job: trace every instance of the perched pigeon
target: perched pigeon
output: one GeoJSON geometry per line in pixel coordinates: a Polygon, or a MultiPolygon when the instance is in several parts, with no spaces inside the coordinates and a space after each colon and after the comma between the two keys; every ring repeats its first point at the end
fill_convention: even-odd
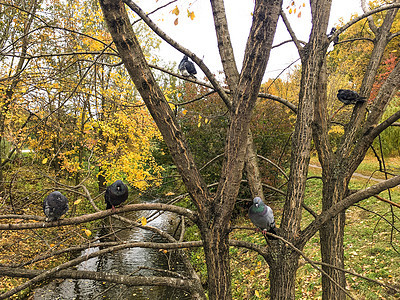
{"type": "Polygon", "coordinates": [[[361,96],[356,92],[351,90],[343,89],[339,89],[337,95],[337,97],[344,105],[355,104],[358,102],[364,103],[366,98],[361,96]]]}
{"type": "Polygon", "coordinates": [[[198,73],[197,72],[194,65],[191,61],[188,60],[188,56],[186,55],[185,55],[179,64],[178,67],[179,70],[183,76],[188,77],[190,76],[196,78],[194,75],[198,73]]]}
{"type": "MultiPolygon", "coordinates": [[[[330,33],[328,34],[328,38],[331,38],[333,35],[337,30],[335,27],[332,27],[330,33]]],[[[334,47],[339,41],[339,35],[338,35],[334,38],[333,43],[334,47]]]]}
{"type": "MultiPolygon", "coordinates": [[[[338,112],[344,107],[347,105],[359,103],[363,103],[366,101],[366,97],[361,96],[356,92],[351,90],[345,89],[339,89],[337,94],[337,98],[344,104],[332,115],[331,119],[333,119],[338,112]]],[[[367,107],[366,109],[369,114],[370,112],[367,107]]]]}
{"type": "MultiPolygon", "coordinates": [[[[264,234],[268,232],[276,234],[274,217],[272,209],[269,206],[265,205],[260,197],[255,197],[253,200],[253,205],[249,209],[248,213],[249,217],[253,224],[259,228],[264,234]]],[[[267,237],[271,239],[277,239],[272,237],[267,237]]]]}
{"type": "Polygon", "coordinates": [[[114,210],[116,205],[117,206],[119,205],[128,199],[128,187],[120,180],[118,180],[114,182],[114,183],[107,187],[105,194],[106,209],[108,209],[112,208],[114,210]]]}
{"type": "Polygon", "coordinates": [[[68,199],[62,194],[58,191],[55,191],[51,193],[44,199],[43,204],[43,209],[44,213],[47,217],[46,221],[55,221],[59,220],[62,215],[63,215],[67,212],[69,208],[68,203],[68,199]]]}

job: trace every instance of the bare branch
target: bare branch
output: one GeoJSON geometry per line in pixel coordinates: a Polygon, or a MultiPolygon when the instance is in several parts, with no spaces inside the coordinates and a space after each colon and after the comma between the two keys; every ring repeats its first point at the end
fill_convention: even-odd
{"type": "Polygon", "coordinates": [[[204,73],[210,81],[212,85],[218,93],[224,102],[228,106],[226,107],[231,107],[230,99],[226,94],[213,74],[204,63],[203,60],[198,57],[192,52],[188,49],[182,46],[171,38],[154,23],[144,12],[140,7],[130,0],[123,1],[137,14],[141,17],[146,24],[159,36],[165,41],[173,47],[179,51],[190,57],[199,67],[204,73]]]}
{"type": "Polygon", "coordinates": [[[292,39],[292,40],[296,46],[296,47],[298,51],[300,55],[301,53],[301,49],[304,48],[300,45],[300,41],[297,38],[294,32],[286,15],[283,10],[281,10],[280,15],[290,35],[292,39]]]}
{"type": "Polygon", "coordinates": [[[394,3],[392,4],[384,5],[377,8],[369,11],[351,20],[346,24],[342,27],[340,28],[332,35],[331,40],[333,40],[336,36],[340,34],[359,21],[369,16],[377,13],[383,11],[396,8],[400,8],[400,3],[394,3]]]}
{"type": "MultiPolygon", "coordinates": [[[[116,214],[120,214],[126,212],[144,210],[163,210],[173,212],[187,217],[196,223],[197,221],[197,213],[193,212],[188,209],[176,206],[159,203],[143,203],[137,204],[126,205],[122,207],[116,208],[114,212],[111,209],[81,216],[70,218],[63,219],[58,221],[50,222],[33,223],[5,224],[0,224],[0,230],[20,230],[24,229],[45,228],[70,225],[84,223],[100,219],[116,214]]],[[[46,220],[43,216],[40,220],[46,220]]]]}
{"type": "Polygon", "coordinates": [[[256,155],[260,158],[266,161],[270,164],[274,166],[274,167],[278,169],[279,172],[288,180],[289,180],[289,177],[288,176],[281,167],[269,159],[261,155],[256,155]]]}
{"type": "MultiPolygon", "coordinates": [[[[374,32],[375,36],[378,32],[378,29],[374,22],[372,15],[371,15],[367,17],[367,18],[369,25],[370,29],[374,32]]],[[[370,11],[367,7],[367,5],[366,0],[361,0],[361,6],[364,13],[368,13],[370,11]]]]}

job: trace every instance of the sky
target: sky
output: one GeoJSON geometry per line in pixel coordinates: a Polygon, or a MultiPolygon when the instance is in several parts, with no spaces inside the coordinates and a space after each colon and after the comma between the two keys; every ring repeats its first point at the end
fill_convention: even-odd
{"type": "MultiPolygon", "coordinates": [[[[198,57],[202,58],[205,63],[215,74],[222,70],[222,65],[220,61],[210,4],[209,0],[181,0],[161,10],[156,14],[151,15],[152,20],[164,31],[183,46],[195,53],[198,57]],[[174,25],[175,16],[171,12],[177,4],[180,10],[178,21],[178,25],[174,25]],[[195,17],[193,21],[187,17],[187,9],[194,11],[195,17]]],[[[247,37],[250,30],[254,0],[225,0],[225,6],[235,57],[239,70],[241,68],[247,37]]],[[[297,50],[291,42],[272,50],[264,79],[275,78],[293,62],[298,58],[297,50]]],[[[307,41],[311,28],[309,1],[304,1],[306,7],[302,7],[303,1],[295,0],[297,9],[296,14],[289,14],[287,10],[285,11],[299,40],[307,41]],[[301,10],[301,18],[296,16],[301,10]]],[[[331,17],[328,28],[334,27],[341,17],[346,23],[354,13],[362,14],[360,0],[332,0],[331,17]]],[[[160,48],[160,58],[164,61],[174,61],[178,64],[183,55],[163,41],[160,48]]],[[[144,11],[148,12],[161,5],[170,2],[170,0],[137,0],[136,2],[144,11]]],[[[280,19],[274,41],[275,45],[290,38],[282,21],[280,19]]],[[[284,0],[284,8],[286,8],[292,0],[284,0]]],[[[198,67],[198,78],[204,78],[198,67]]]]}

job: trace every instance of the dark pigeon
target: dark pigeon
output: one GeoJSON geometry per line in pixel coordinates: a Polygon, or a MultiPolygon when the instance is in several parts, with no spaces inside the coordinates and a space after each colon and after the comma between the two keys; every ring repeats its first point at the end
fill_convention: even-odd
{"type": "Polygon", "coordinates": [[[193,63],[194,62],[189,61],[187,55],[185,55],[181,61],[178,66],[178,68],[182,75],[186,77],[192,77],[197,78],[193,75],[197,74],[197,72],[193,63]]]}
{"type": "Polygon", "coordinates": [[[114,211],[116,205],[117,206],[121,204],[128,199],[128,187],[120,180],[118,180],[114,182],[114,183],[107,187],[105,194],[106,209],[110,209],[111,207],[114,211]]]}
{"type": "MultiPolygon", "coordinates": [[[[248,214],[251,221],[254,225],[262,231],[265,236],[266,231],[276,235],[274,217],[272,209],[269,206],[265,205],[260,197],[255,197],[253,200],[253,205],[249,209],[248,214]]],[[[277,239],[272,237],[266,236],[270,239],[277,239]]]]}
{"type": "MultiPolygon", "coordinates": [[[[331,119],[333,119],[338,112],[344,107],[347,105],[366,102],[366,97],[361,96],[356,92],[351,90],[345,89],[339,89],[337,94],[337,98],[344,104],[332,115],[331,119]]],[[[369,114],[370,112],[368,108],[367,107],[366,110],[369,114]]]]}
{"type": "MultiPolygon", "coordinates": [[[[333,35],[337,30],[335,27],[332,27],[332,28],[329,34],[328,33],[328,38],[331,38],[333,35]]],[[[334,47],[337,43],[338,45],[339,39],[339,35],[338,35],[334,38],[333,43],[334,47]]]]}
{"type": "Polygon", "coordinates": [[[43,209],[44,213],[47,217],[46,221],[55,221],[59,220],[62,215],[66,214],[69,208],[68,201],[68,199],[62,194],[58,191],[55,191],[51,193],[44,199],[43,204],[43,209]]]}
{"type": "Polygon", "coordinates": [[[356,92],[351,90],[343,89],[339,89],[337,95],[337,97],[344,105],[355,104],[358,102],[364,103],[366,101],[366,97],[361,96],[356,92]]]}

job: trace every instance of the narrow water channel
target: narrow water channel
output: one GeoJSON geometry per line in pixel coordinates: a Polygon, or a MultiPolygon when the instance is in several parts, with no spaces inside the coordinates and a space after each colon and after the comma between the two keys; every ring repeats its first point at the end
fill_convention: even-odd
{"type": "MultiPolygon", "coordinates": [[[[181,290],[164,287],[129,287],[122,285],[118,285],[90,280],[69,280],[56,280],[45,286],[36,290],[33,299],[38,300],[74,299],[79,300],[112,299],[134,299],[140,300],[149,299],[153,300],[184,299],[190,299],[190,295],[181,290]]],[[[152,276],[166,276],[156,269],[172,270],[185,275],[184,267],[173,252],[164,253],[156,249],[132,248],[121,251],[115,253],[111,253],[91,259],[80,264],[77,269],[89,271],[102,271],[116,274],[152,276]]],[[[149,231],[137,228],[118,232],[114,238],[125,241],[142,241],[163,242],[162,238],[149,231]]],[[[150,225],[165,230],[172,234],[178,225],[178,219],[176,215],[171,213],[163,213],[148,224],[150,225]]],[[[152,212],[147,211],[143,212],[135,212],[129,215],[129,218],[136,220],[143,216],[148,217],[152,212]]],[[[120,224],[115,220],[112,225],[117,229],[120,224]]],[[[97,251],[98,249],[92,247],[89,251],[97,251]]],[[[86,255],[87,251],[83,251],[80,255],[86,255]]]]}

